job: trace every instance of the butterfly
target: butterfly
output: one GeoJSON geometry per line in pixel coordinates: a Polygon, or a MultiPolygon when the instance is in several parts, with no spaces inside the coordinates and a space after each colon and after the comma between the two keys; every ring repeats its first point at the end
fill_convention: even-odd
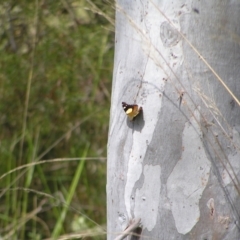
{"type": "Polygon", "coordinates": [[[139,105],[133,104],[131,105],[124,102],[122,102],[122,105],[123,109],[128,117],[129,117],[130,121],[134,120],[137,115],[141,112],[142,112],[142,107],[137,106],[139,105]]]}

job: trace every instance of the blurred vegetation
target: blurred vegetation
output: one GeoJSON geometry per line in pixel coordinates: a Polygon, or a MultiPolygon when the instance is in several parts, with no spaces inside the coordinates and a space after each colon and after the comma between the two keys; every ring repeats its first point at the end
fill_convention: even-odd
{"type": "Polygon", "coordinates": [[[105,189],[106,161],[106,148],[110,102],[110,93],[113,63],[114,29],[114,3],[100,0],[37,0],[33,1],[17,0],[0,2],[0,50],[1,54],[0,63],[0,122],[1,126],[0,137],[0,197],[0,239],[74,239],[84,237],[84,239],[105,239],[104,230],[106,219],[106,193],[105,189]]]}

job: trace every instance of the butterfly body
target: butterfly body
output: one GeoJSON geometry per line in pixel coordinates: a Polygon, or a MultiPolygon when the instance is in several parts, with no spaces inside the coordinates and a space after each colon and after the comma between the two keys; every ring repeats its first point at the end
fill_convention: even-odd
{"type": "Polygon", "coordinates": [[[129,117],[130,121],[134,120],[135,117],[142,111],[142,107],[140,107],[136,104],[128,104],[124,102],[122,102],[122,106],[127,116],[129,117]]]}

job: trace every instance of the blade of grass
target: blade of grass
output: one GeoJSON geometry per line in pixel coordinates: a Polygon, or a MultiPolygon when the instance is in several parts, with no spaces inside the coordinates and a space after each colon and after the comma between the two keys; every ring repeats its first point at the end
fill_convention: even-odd
{"type": "MultiPolygon", "coordinates": [[[[33,48],[30,60],[31,61],[28,79],[27,82],[27,88],[25,102],[23,118],[22,135],[21,141],[20,144],[20,152],[19,156],[20,166],[22,161],[23,147],[25,138],[25,134],[27,126],[27,119],[29,104],[31,88],[33,76],[34,66],[34,61],[36,46],[37,30],[33,38],[33,48]]],[[[39,7],[38,0],[35,0],[36,7],[35,11],[36,10],[35,14],[34,23],[35,28],[37,29],[38,23],[38,13],[39,7]]]]}
{"type": "MultiPolygon", "coordinates": [[[[68,196],[67,197],[66,202],[55,226],[53,231],[52,236],[53,239],[57,238],[60,234],[62,229],[62,226],[66,216],[68,210],[73,197],[83,170],[85,161],[83,160],[79,162],[77,169],[70,187],[68,196]]],[[[88,143],[83,153],[82,158],[85,158],[87,155],[89,147],[89,143],[88,143]]]]}
{"type": "MultiPolygon", "coordinates": [[[[32,139],[33,139],[31,135],[28,137],[28,145],[29,157],[28,159],[29,163],[33,162],[36,157],[38,142],[39,135],[39,131],[37,128],[36,134],[35,141],[36,142],[32,143],[32,139]]],[[[35,167],[33,164],[28,170],[25,178],[24,187],[27,188],[31,185],[35,169],[35,167]]],[[[22,206],[22,210],[21,214],[23,218],[26,214],[27,216],[27,208],[29,204],[29,196],[28,192],[24,192],[23,197],[22,206]]],[[[22,238],[24,238],[25,230],[25,225],[23,225],[23,227],[21,230],[21,234],[22,238]]]]}

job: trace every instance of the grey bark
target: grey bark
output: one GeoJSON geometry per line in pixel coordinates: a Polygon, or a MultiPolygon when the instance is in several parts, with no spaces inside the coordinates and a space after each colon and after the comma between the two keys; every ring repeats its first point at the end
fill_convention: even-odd
{"type": "Polygon", "coordinates": [[[195,239],[234,239],[240,239],[240,226],[239,222],[240,210],[240,108],[239,104],[240,94],[240,39],[240,4],[239,0],[227,1],[210,0],[200,1],[150,1],[146,0],[138,1],[118,0],[116,4],[116,32],[114,68],[108,145],[107,208],[107,221],[108,239],[114,239],[126,229],[134,219],[140,219],[140,237],[129,236],[129,239],[195,239]],[[142,106],[144,112],[133,121],[129,121],[121,106],[121,101],[142,106]]]}

